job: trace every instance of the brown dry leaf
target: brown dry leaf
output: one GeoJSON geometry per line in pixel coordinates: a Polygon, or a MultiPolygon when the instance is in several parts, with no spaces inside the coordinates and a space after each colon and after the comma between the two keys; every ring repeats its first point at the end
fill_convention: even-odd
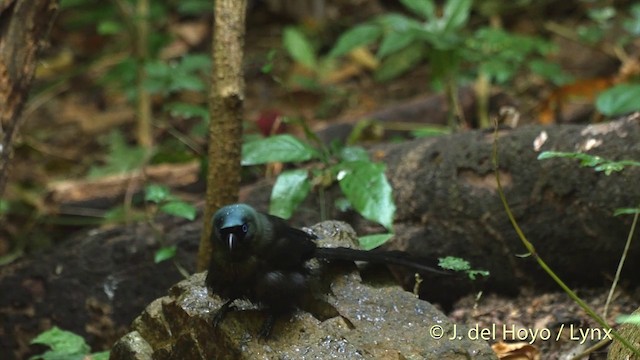
{"type": "Polygon", "coordinates": [[[360,75],[366,71],[371,71],[377,69],[379,65],[379,61],[375,57],[366,47],[360,47],[351,51],[348,55],[349,61],[335,69],[333,69],[326,74],[322,74],[321,83],[327,85],[337,84],[356,76],[360,75]]]}
{"type": "Polygon", "coordinates": [[[510,360],[540,360],[540,353],[538,348],[526,342],[511,343],[499,342],[492,345],[492,349],[499,359],[510,360]]]}
{"type": "Polygon", "coordinates": [[[375,55],[370,52],[367,48],[363,47],[359,47],[351,51],[348,56],[353,61],[369,70],[376,70],[379,66],[379,62],[375,55]]]}
{"type": "Polygon", "coordinates": [[[573,102],[579,101],[591,103],[599,93],[612,86],[615,82],[610,78],[596,78],[592,79],[580,80],[573,83],[562,86],[553,91],[541,104],[538,119],[539,123],[544,124],[548,124],[557,122],[556,115],[562,116],[563,109],[573,102]]]}

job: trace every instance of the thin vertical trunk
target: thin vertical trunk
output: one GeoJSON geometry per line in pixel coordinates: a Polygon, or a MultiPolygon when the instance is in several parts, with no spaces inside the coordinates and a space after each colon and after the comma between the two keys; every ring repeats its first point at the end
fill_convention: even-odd
{"type": "Polygon", "coordinates": [[[42,46],[55,19],[58,7],[58,0],[6,0],[0,3],[0,198],[4,192],[9,170],[9,166],[13,150],[13,142],[19,130],[22,111],[29,94],[29,90],[37,64],[37,55],[42,46]]]}
{"type": "Polygon", "coordinates": [[[237,201],[240,184],[242,133],[242,114],[244,99],[244,84],[242,68],[244,36],[245,30],[246,0],[216,0],[214,9],[213,62],[212,82],[209,101],[211,118],[209,133],[208,165],[206,204],[204,215],[205,222],[199,248],[197,265],[199,272],[207,268],[211,254],[211,246],[209,239],[211,228],[210,219],[217,208],[237,201]]]}

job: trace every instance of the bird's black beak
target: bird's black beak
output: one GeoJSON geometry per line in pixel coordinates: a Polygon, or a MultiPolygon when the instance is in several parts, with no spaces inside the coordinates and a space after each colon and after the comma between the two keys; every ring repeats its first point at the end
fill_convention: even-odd
{"type": "Polygon", "coordinates": [[[227,236],[227,243],[229,252],[233,252],[234,250],[237,246],[237,239],[236,235],[232,232],[229,232],[227,236]]]}

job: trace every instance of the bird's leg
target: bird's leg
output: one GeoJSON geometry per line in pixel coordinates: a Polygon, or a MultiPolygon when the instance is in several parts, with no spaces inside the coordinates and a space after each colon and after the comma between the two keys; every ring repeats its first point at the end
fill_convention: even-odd
{"type": "Polygon", "coordinates": [[[227,314],[235,308],[231,304],[237,299],[233,298],[235,299],[230,299],[221,306],[215,313],[213,319],[213,327],[216,328],[222,321],[227,314]]]}
{"type": "Polygon", "coordinates": [[[268,339],[270,336],[276,320],[277,319],[277,315],[272,313],[269,313],[267,318],[264,322],[258,335],[260,339],[268,339]]]}

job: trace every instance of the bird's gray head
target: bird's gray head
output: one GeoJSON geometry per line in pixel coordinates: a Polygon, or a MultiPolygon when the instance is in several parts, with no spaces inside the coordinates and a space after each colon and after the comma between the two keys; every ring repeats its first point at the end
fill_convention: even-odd
{"type": "Polygon", "coordinates": [[[257,213],[251,206],[244,204],[235,204],[221,207],[214,215],[212,219],[212,231],[211,238],[216,248],[228,252],[232,260],[240,260],[251,252],[247,248],[251,246],[253,238],[257,231],[258,220],[257,213]]]}

